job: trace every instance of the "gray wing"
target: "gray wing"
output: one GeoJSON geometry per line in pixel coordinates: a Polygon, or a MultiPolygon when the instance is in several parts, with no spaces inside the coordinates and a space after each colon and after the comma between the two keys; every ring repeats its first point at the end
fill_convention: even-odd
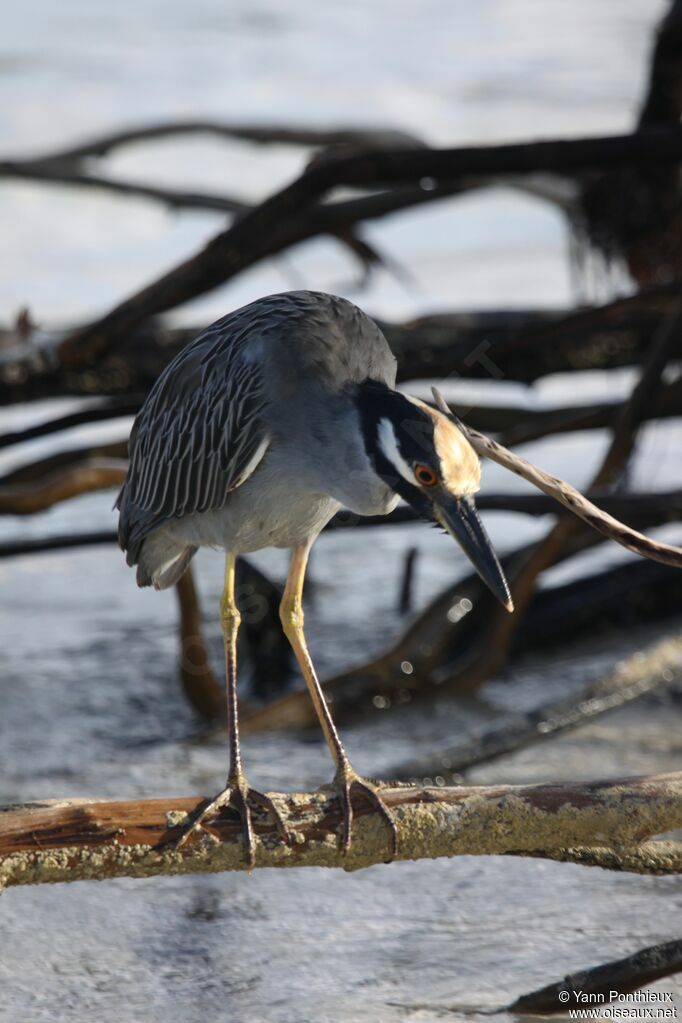
{"type": "Polygon", "coordinates": [[[177,356],[158,379],[136,419],[129,439],[129,471],[115,505],[120,509],[119,542],[130,565],[137,564],[142,541],[152,531],[170,519],[223,507],[230,492],[242,481],[258,453],[268,441],[261,415],[265,402],[258,347],[249,331],[234,329],[229,315],[211,326],[177,356]]]}

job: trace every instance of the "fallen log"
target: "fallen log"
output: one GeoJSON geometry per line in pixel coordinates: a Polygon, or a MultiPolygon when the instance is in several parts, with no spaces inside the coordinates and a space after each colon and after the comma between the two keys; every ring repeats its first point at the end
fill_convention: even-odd
{"type": "MultiPolygon", "coordinates": [[[[382,787],[382,797],[396,816],[400,860],[475,855],[522,855],[599,865],[609,869],[656,875],[682,873],[682,843],[645,841],[653,836],[682,827],[682,773],[598,782],[461,788],[382,787]]],[[[206,833],[192,836],[179,851],[172,846],[188,816],[204,804],[198,797],[170,798],[116,802],[78,800],[10,806],[0,809],[0,888],[19,885],[248,869],[241,841],[241,826],[232,811],[207,819],[206,833]]],[[[339,850],[340,808],[336,796],[322,791],[290,795],[271,793],[284,818],[292,840],[284,845],[268,817],[258,814],[254,822],[257,867],[326,866],[355,870],[385,861],[388,838],[382,818],[364,802],[354,802],[355,822],[353,846],[346,856],[339,850]]]]}

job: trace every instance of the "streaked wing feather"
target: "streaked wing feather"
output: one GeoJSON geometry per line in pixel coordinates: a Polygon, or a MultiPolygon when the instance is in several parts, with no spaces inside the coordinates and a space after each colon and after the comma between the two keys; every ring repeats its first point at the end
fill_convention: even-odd
{"type": "Polygon", "coordinates": [[[245,479],[255,455],[267,438],[261,415],[265,402],[261,369],[252,349],[247,353],[247,341],[253,341],[253,335],[221,329],[221,321],[200,336],[166,369],[155,385],[135,421],[129,444],[130,467],[116,505],[121,509],[120,543],[135,560],[143,537],[167,520],[223,507],[229,493],[245,479]]]}

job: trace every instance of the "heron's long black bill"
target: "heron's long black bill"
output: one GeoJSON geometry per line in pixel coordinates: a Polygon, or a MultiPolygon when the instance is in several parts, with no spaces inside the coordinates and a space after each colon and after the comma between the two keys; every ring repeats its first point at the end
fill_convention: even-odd
{"type": "Polygon", "coordinates": [[[469,496],[436,505],[439,521],[458,542],[472,563],[479,576],[508,611],[513,612],[513,603],[505,576],[486,531],[478,515],[473,499],[469,496]]]}

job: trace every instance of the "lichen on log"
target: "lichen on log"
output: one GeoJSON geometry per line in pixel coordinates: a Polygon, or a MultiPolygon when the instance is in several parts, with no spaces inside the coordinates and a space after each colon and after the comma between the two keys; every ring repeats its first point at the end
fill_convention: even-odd
{"type": "MultiPolygon", "coordinates": [[[[645,841],[655,835],[682,827],[682,777],[682,773],[603,782],[462,788],[427,788],[386,784],[381,793],[397,819],[400,861],[464,855],[520,855],[562,860],[648,874],[682,874],[682,843],[645,841]]],[[[209,820],[206,831],[177,850],[173,844],[185,819],[203,804],[196,796],[124,802],[69,801],[6,807],[0,811],[0,887],[119,877],[140,877],[247,869],[241,841],[241,826],[230,811],[209,820]]],[[[356,806],[352,849],[345,856],[339,848],[340,813],[337,798],[327,791],[290,795],[272,794],[286,821],[292,840],[283,844],[267,815],[256,815],[257,867],[325,866],[356,870],[387,860],[387,832],[381,817],[359,800],[356,806]]]]}

